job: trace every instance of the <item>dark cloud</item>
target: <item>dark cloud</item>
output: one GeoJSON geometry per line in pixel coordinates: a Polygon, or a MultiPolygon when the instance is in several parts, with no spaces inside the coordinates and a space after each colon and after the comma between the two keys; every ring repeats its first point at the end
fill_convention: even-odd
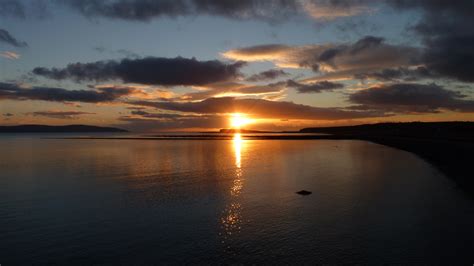
{"type": "Polygon", "coordinates": [[[365,36],[356,42],[349,48],[349,52],[352,54],[356,54],[364,50],[374,48],[379,46],[385,41],[384,38],[373,36],[365,36]]]}
{"type": "Polygon", "coordinates": [[[434,79],[441,78],[430,71],[430,70],[423,66],[412,68],[403,68],[405,67],[383,69],[379,71],[363,73],[356,73],[353,78],[360,79],[373,79],[383,81],[403,80],[408,81],[412,81],[420,79],[428,79],[426,78],[434,79]]]}
{"type": "Polygon", "coordinates": [[[0,17],[8,17],[24,19],[29,17],[42,19],[51,15],[48,10],[50,9],[49,5],[55,3],[56,0],[0,0],[0,17]]]}
{"type": "Polygon", "coordinates": [[[326,91],[333,91],[335,90],[344,88],[344,84],[327,81],[323,81],[305,84],[297,82],[292,80],[288,80],[287,85],[289,87],[295,88],[299,93],[318,93],[326,91]]]}
{"type": "Polygon", "coordinates": [[[474,48],[474,32],[472,28],[474,24],[474,1],[470,0],[448,1],[408,0],[389,1],[389,3],[397,8],[404,10],[409,9],[417,9],[423,12],[423,16],[413,28],[414,31],[422,37],[426,49],[423,58],[424,63],[427,68],[441,75],[467,82],[474,82],[474,48]]]}
{"type": "Polygon", "coordinates": [[[205,114],[245,113],[260,118],[293,119],[326,120],[337,119],[348,119],[383,116],[385,115],[379,112],[365,111],[347,111],[341,108],[321,108],[289,102],[270,101],[261,99],[241,99],[230,97],[224,97],[220,98],[211,98],[197,102],[161,102],[139,101],[130,102],[130,104],[153,107],[164,110],[205,114]]]}
{"type": "Polygon", "coordinates": [[[28,45],[26,42],[17,40],[16,38],[11,35],[8,31],[4,29],[0,29],[0,42],[3,42],[16,47],[27,47],[28,45]]]}
{"type": "Polygon", "coordinates": [[[63,3],[84,15],[88,17],[100,17],[138,21],[148,21],[155,18],[164,17],[172,17],[194,15],[210,15],[219,16],[236,19],[258,19],[272,21],[276,21],[295,13],[299,7],[295,1],[285,0],[269,0],[265,1],[251,0],[230,1],[214,0],[124,0],[101,1],[103,0],[58,0],[63,3]]]}
{"type": "Polygon", "coordinates": [[[1,4],[0,5],[0,16],[7,16],[23,18],[25,17],[25,12],[23,4],[20,1],[16,0],[2,0],[1,4]]]}
{"type": "Polygon", "coordinates": [[[147,21],[153,18],[163,16],[169,16],[173,17],[187,13],[185,1],[177,0],[158,0],[154,1],[142,0],[117,0],[113,1],[91,0],[60,0],[60,2],[65,4],[78,11],[82,14],[88,17],[97,17],[95,16],[119,19],[142,21],[147,21]]]}
{"type": "Polygon", "coordinates": [[[246,80],[252,82],[256,82],[263,81],[272,80],[289,75],[290,74],[280,69],[272,69],[270,70],[264,71],[257,74],[255,74],[247,78],[246,80]]]}
{"type": "Polygon", "coordinates": [[[427,43],[429,47],[424,56],[425,64],[427,68],[438,74],[451,78],[458,79],[459,81],[470,82],[474,82],[474,48],[474,32],[472,36],[449,36],[430,39],[427,43]]]}
{"type": "Polygon", "coordinates": [[[170,86],[179,85],[201,85],[234,79],[240,75],[239,70],[245,63],[239,62],[227,64],[217,60],[205,61],[199,61],[194,58],[190,59],[180,57],[172,58],[148,57],[140,59],[124,59],[120,61],[99,61],[91,63],[78,63],[70,64],[66,67],[61,69],[55,68],[50,69],[42,67],[35,68],[33,71],[34,74],[57,80],[70,79],[77,81],[97,81],[122,80],[123,82],[153,85],[166,85],[170,86]]]}
{"type": "Polygon", "coordinates": [[[227,0],[106,0],[37,0],[33,1],[25,0],[2,0],[8,4],[0,10],[0,15],[14,16],[24,18],[31,15],[35,15],[32,11],[40,12],[43,17],[49,5],[59,3],[90,18],[104,18],[146,22],[157,18],[170,17],[208,15],[240,20],[249,19],[259,20],[273,23],[301,17],[302,15],[323,21],[333,20],[340,17],[355,16],[372,11],[365,5],[369,2],[376,2],[372,0],[343,1],[339,0],[303,0],[299,1],[289,0],[241,0],[237,1],[227,0]]]}
{"type": "Polygon", "coordinates": [[[85,112],[75,111],[39,111],[35,112],[28,113],[29,115],[38,116],[42,116],[51,118],[66,119],[77,119],[78,116],[85,115],[91,115],[96,113],[85,112]]]}
{"type": "Polygon", "coordinates": [[[336,48],[330,48],[326,50],[325,50],[319,54],[318,59],[318,60],[322,62],[326,62],[331,60],[338,55],[341,51],[340,49],[336,48]]]}
{"type": "Polygon", "coordinates": [[[60,88],[40,87],[24,88],[16,84],[10,83],[0,83],[0,100],[38,100],[60,102],[81,102],[92,103],[111,102],[121,97],[133,94],[135,90],[131,88],[99,88],[95,90],[68,90],[60,88]]]}
{"type": "Polygon", "coordinates": [[[378,110],[387,112],[408,113],[433,113],[438,112],[442,109],[446,109],[454,111],[465,112],[474,112],[474,100],[466,99],[467,96],[459,92],[445,89],[435,84],[424,85],[424,84],[402,83],[372,87],[368,89],[359,91],[349,96],[350,102],[361,105],[352,109],[367,110],[378,110]]]}

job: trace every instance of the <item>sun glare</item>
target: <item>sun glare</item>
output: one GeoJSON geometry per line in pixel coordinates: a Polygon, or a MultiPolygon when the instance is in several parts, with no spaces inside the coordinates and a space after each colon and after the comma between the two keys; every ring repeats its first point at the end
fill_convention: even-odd
{"type": "Polygon", "coordinates": [[[232,128],[237,129],[239,129],[244,126],[252,122],[251,121],[251,120],[244,115],[239,113],[234,113],[231,118],[230,120],[232,128]]]}

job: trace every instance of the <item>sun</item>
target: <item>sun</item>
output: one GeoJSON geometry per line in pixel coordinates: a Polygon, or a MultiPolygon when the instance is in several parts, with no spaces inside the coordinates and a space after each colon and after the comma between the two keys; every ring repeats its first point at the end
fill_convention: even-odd
{"type": "Polygon", "coordinates": [[[237,129],[239,129],[244,126],[250,123],[252,121],[243,114],[237,113],[233,113],[230,119],[230,120],[232,128],[237,129]]]}

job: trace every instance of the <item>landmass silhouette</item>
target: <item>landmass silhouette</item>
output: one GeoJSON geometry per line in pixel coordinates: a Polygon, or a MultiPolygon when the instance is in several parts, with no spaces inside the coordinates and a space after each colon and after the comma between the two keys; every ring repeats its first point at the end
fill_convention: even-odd
{"type": "Polygon", "coordinates": [[[78,132],[76,133],[93,132],[128,132],[127,130],[111,127],[104,127],[85,125],[67,125],[61,126],[39,125],[19,125],[17,126],[0,126],[0,133],[73,133],[78,132]]]}

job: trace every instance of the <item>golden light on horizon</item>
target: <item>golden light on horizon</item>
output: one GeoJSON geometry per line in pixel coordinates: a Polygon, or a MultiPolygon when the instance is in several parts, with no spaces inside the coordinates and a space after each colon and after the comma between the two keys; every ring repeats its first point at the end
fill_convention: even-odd
{"type": "Polygon", "coordinates": [[[239,113],[233,113],[230,119],[231,127],[235,129],[239,129],[244,126],[251,123],[252,121],[252,120],[246,117],[246,115],[239,113]]]}

